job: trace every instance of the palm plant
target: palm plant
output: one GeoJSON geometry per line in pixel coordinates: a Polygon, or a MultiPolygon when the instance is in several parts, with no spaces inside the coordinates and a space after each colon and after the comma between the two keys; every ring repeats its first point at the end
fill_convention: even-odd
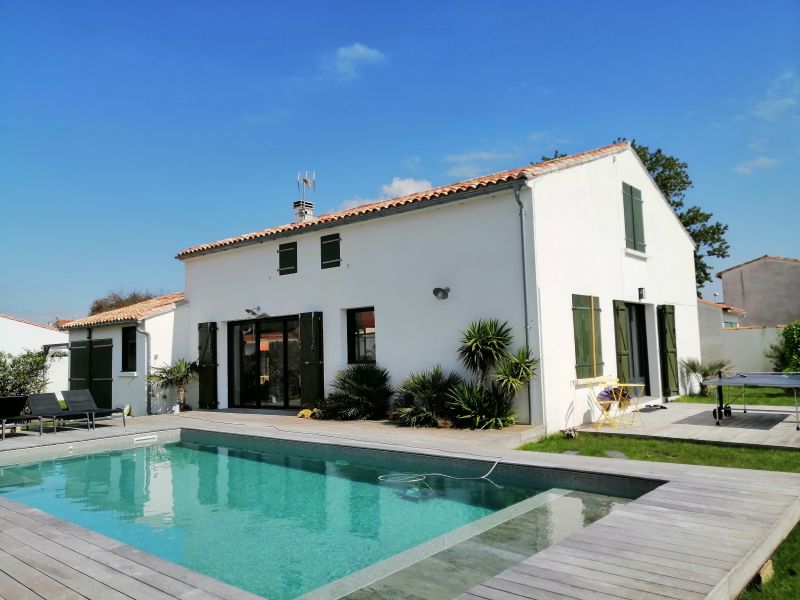
{"type": "Polygon", "coordinates": [[[502,391],[512,397],[514,397],[527,386],[530,381],[535,378],[535,370],[539,363],[539,359],[531,356],[528,348],[523,346],[514,353],[507,353],[501,358],[496,370],[494,378],[502,391]]]}
{"type": "Polygon", "coordinates": [[[454,411],[458,423],[473,429],[501,429],[516,422],[516,412],[514,408],[514,396],[506,393],[496,384],[487,387],[478,383],[462,383],[455,387],[450,393],[451,406],[454,411]]]}
{"type": "Polygon", "coordinates": [[[172,365],[165,364],[160,367],[155,367],[152,373],[148,376],[148,380],[153,383],[156,387],[163,389],[176,388],[178,403],[182,411],[188,408],[185,401],[186,392],[186,388],[199,374],[196,367],[196,363],[187,361],[181,358],[172,365]]]}
{"type": "Polygon", "coordinates": [[[708,387],[704,382],[708,379],[715,376],[718,372],[730,369],[731,365],[729,361],[723,359],[703,362],[699,359],[690,358],[681,360],[681,366],[688,377],[692,377],[699,383],[699,392],[700,396],[709,396],[708,387]]]}
{"type": "Polygon", "coordinates": [[[456,386],[462,382],[462,378],[454,373],[445,373],[440,364],[436,365],[433,369],[411,374],[404,380],[398,390],[397,408],[392,415],[400,425],[415,427],[437,427],[448,421],[448,414],[449,392],[456,386]]]}
{"type": "Polygon", "coordinates": [[[389,400],[393,394],[390,384],[390,376],[387,370],[374,364],[368,363],[358,363],[349,366],[337,373],[331,384],[335,391],[329,394],[327,398],[323,399],[318,406],[322,419],[349,420],[360,420],[372,418],[383,418],[386,414],[389,400]]]}
{"type": "Polygon", "coordinates": [[[462,334],[461,345],[458,351],[458,356],[463,365],[478,377],[478,381],[481,385],[485,384],[489,373],[506,353],[512,338],[511,331],[507,323],[494,319],[480,319],[469,324],[462,334]]]}

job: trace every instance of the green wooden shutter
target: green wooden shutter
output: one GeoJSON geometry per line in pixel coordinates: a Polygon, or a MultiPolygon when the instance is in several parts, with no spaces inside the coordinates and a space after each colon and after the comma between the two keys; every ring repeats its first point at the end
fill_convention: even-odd
{"type": "Polygon", "coordinates": [[[90,379],[88,387],[96,403],[99,408],[112,408],[112,373],[113,343],[112,339],[91,339],[89,367],[90,379]]]}
{"type": "Polygon", "coordinates": [[[575,352],[576,375],[578,379],[593,377],[592,348],[593,340],[591,322],[591,297],[580,295],[572,295],[573,326],[574,330],[575,352]]]}
{"type": "Polygon", "coordinates": [[[310,407],[316,406],[324,393],[323,386],[324,376],[322,314],[321,312],[300,313],[300,350],[301,358],[300,381],[302,405],[310,407]]]}
{"type": "Polygon", "coordinates": [[[297,243],[295,242],[281,244],[278,249],[279,259],[279,275],[284,275],[297,273],[297,243]]]}
{"type": "Polygon", "coordinates": [[[659,337],[663,397],[678,395],[679,391],[677,347],[675,325],[675,307],[671,305],[663,305],[658,307],[659,337]]]}
{"type": "Polygon", "coordinates": [[[635,249],[634,209],[634,205],[632,189],[634,189],[629,185],[623,182],[622,187],[624,218],[626,247],[628,248],[635,249]]]}
{"type": "Polygon", "coordinates": [[[633,222],[634,244],[633,248],[638,251],[644,252],[646,247],[645,243],[643,219],[643,204],[641,191],[635,188],[630,187],[632,196],[631,203],[633,222]]]}
{"type": "Polygon", "coordinates": [[[332,234],[321,237],[321,268],[323,269],[339,267],[341,263],[340,250],[340,234],[332,234]]]}
{"type": "Polygon", "coordinates": [[[198,405],[200,409],[216,409],[218,405],[217,390],[217,324],[214,322],[198,323],[198,378],[199,388],[198,405]]]}
{"type": "Polygon", "coordinates": [[[89,389],[89,384],[90,374],[89,369],[90,365],[89,361],[90,357],[90,340],[83,341],[70,342],[69,365],[69,390],[89,389]]]}
{"type": "Polygon", "coordinates": [[[628,325],[628,313],[626,303],[615,299],[614,304],[614,320],[616,349],[617,371],[617,377],[623,382],[630,382],[631,375],[630,368],[630,345],[628,325]]]}
{"type": "Polygon", "coordinates": [[[601,317],[601,311],[599,297],[591,297],[591,302],[593,314],[593,318],[589,324],[593,329],[593,352],[592,356],[594,364],[592,377],[597,377],[603,375],[604,367],[604,363],[602,355],[601,317]]]}

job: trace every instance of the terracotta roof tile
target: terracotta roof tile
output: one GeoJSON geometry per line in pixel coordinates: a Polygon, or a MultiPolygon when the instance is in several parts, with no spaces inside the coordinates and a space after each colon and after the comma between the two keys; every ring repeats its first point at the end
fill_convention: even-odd
{"type": "Polygon", "coordinates": [[[575,166],[623,151],[631,146],[628,142],[620,142],[577,154],[495,173],[472,179],[455,183],[408,195],[374,202],[335,212],[324,214],[304,222],[286,224],[185,249],[176,256],[181,259],[198,254],[216,251],[281,234],[309,229],[325,224],[343,222],[360,216],[425,202],[456,194],[490,187],[498,184],[534,178],[548,173],[575,166]]]}
{"type": "Polygon", "coordinates": [[[6,314],[0,313],[0,318],[4,318],[26,324],[36,326],[42,328],[51,330],[58,331],[58,328],[52,325],[36,322],[6,314]]]}
{"type": "Polygon", "coordinates": [[[723,310],[727,310],[736,312],[740,312],[744,313],[747,312],[746,309],[722,303],[719,303],[698,298],[698,302],[704,304],[711,306],[717,307],[723,310]]]}
{"type": "Polygon", "coordinates": [[[183,292],[164,295],[134,304],[72,321],[62,326],[63,329],[73,329],[124,322],[138,321],[155,315],[172,305],[186,298],[183,292]]]}

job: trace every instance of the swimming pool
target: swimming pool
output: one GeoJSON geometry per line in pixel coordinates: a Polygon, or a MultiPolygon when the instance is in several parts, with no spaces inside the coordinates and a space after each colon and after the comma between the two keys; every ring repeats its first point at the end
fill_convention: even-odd
{"type": "MultiPolygon", "coordinates": [[[[409,454],[385,452],[368,453],[330,446],[290,444],[235,436],[184,435],[178,442],[0,468],[0,494],[114,538],[148,552],[273,600],[295,598],[428,543],[443,543],[461,531],[460,541],[470,537],[476,524],[489,523],[474,530],[475,535],[490,533],[501,523],[518,523],[530,511],[539,510],[524,536],[539,549],[601,517],[625,499],[591,492],[572,492],[539,478],[520,477],[518,472],[495,470],[488,479],[481,479],[492,463],[465,461],[440,461],[409,454]],[[396,473],[443,473],[421,477],[382,477],[396,473]],[[507,513],[508,519],[491,521],[507,513]]],[[[515,530],[507,525],[507,536],[513,537],[515,530]]]]}

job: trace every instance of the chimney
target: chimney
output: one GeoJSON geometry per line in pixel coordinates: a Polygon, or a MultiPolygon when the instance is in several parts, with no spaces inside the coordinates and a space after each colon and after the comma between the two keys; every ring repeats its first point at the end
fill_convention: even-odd
{"type": "Polygon", "coordinates": [[[314,203],[307,200],[298,200],[293,203],[293,207],[295,215],[295,223],[302,223],[310,220],[314,218],[314,203]]]}

